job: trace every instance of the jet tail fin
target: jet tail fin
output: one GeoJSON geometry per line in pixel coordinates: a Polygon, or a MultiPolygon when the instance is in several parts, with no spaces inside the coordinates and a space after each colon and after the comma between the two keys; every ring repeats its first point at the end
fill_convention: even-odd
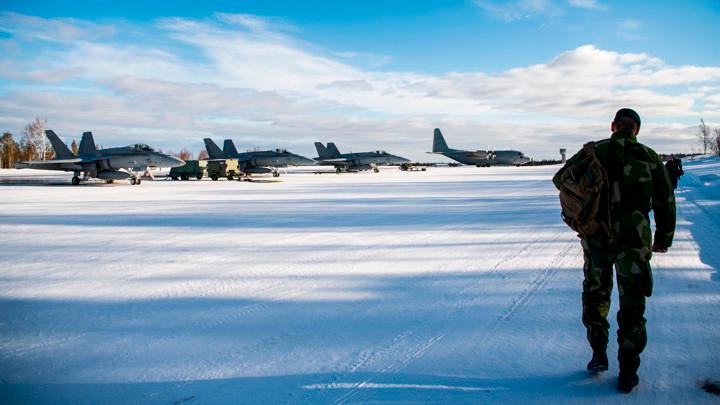
{"type": "Polygon", "coordinates": [[[208,157],[211,159],[225,159],[226,157],[222,150],[216,145],[212,139],[208,138],[204,138],[204,142],[206,147],[206,151],[208,152],[208,157]]]}
{"type": "Polygon", "coordinates": [[[322,158],[329,158],[333,157],[331,155],[325,146],[320,142],[315,142],[314,144],[319,157],[322,158]]]}
{"type": "Polygon", "coordinates": [[[76,157],[60,139],[53,130],[45,130],[45,134],[51,142],[52,147],[55,152],[55,159],[71,159],[76,157]]]}
{"type": "Polygon", "coordinates": [[[335,143],[331,142],[327,144],[327,148],[328,152],[330,155],[330,157],[339,157],[341,154],[335,143]]]}
{"type": "Polygon", "coordinates": [[[81,141],[79,145],[78,152],[80,154],[97,154],[97,150],[93,136],[91,132],[84,132],[82,135],[81,141]]]}
{"type": "Polygon", "coordinates": [[[235,146],[233,141],[230,139],[226,139],[225,141],[224,139],[223,151],[226,157],[235,157],[239,154],[235,146]]]}
{"type": "Polygon", "coordinates": [[[434,132],[433,145],[433,153],[440,152],[448,152],[449,148],[439,128],[435,128],[434,132]]]}

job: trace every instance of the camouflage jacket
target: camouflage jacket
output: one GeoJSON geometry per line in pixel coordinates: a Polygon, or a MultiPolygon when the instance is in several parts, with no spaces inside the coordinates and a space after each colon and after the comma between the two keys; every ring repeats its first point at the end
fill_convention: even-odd
{"type": "MultiPolygon", "coordinates": [[[[629,132],[617,131],[609,138],[596,142],[596,154],[608,174],[611,227],[614,235],[614,240],[605,240],[603,236],[596,235],[586,238],[590,244],[598,247],[611,248],[625,247],[650,249],[652,240],[649,216],[649,210],[653,210],[656,224],[655,243],[663,247],[671,247],[675,228],[675,198],[669,175],[659,156],[650,148],[640,143],[629,132]]],[[[571,164],[584,157],[582,150],[568,160],[567,164],[571,164]]],[[[560,172],[552,180],[558,185],[560,172]]]]}

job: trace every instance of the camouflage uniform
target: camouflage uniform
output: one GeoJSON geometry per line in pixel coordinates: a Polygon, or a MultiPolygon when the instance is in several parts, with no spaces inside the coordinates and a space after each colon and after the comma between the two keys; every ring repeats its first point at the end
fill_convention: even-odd
{"type": "MultiPolygon", "coordinates": [[[[608,174],[612,239],[597,234],[583,238],[581,242],[584,251],[583,322],[587,330],[587,337],[594,351],[604,353],[607,345],[609,324],[607,320],[613,283],[612,269],[615,264],[620,301],[620,308],[617,315],[618,325],[619,360],[621,372],[635,374],[640,362],[640,355],[646,344],[645,298],[651,296],[653,285],[650,263],[652,240],[649,216],[649,211],[653,209],[656,223],[655,244],[668,249],[672,242],[675,225],[675,199],[669,176],[661,160],[653,150],[637,142],[636,138],[627,131],[617,131],[610,138],[596,142],[596,154],[608,174]]],[[[583,157],[582,151],[569,159],[568,164],[572,164],[583,157]]],[[[553,180],[558,185],[560,171],[553,180]]]]}

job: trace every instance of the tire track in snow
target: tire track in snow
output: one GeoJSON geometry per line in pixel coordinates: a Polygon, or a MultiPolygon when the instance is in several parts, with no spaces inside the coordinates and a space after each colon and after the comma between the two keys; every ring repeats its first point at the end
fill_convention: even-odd
{"type": "MultiPolygon", "coordinates": [[[[290,338],[296,338],[306,335],[312,335],[315,331],[311,326],[326,323],[324,316],[307,322],[293,326],[291,330],[284,330],[280,333],[257,340],[243,346],[226,352],[222,359],[218,360],[219,355],[213,356],[213,359],[201,360],[202,365],[194,368],[197,375],[207,375],[207,371],[225,365],[230,362],[238,364],[235,368],[242,369],[242,358],[244,354],[253,352],[272,346],[276,346],[290,338]]],[[[351,370],[356,370],[368,363],[389,353],[394,353],[394,349],[401,346],[404,341],[413,336],[413,331],[405,331],[393,338],[391,344],[381,349],[380,353],[374,352],[361,354],[362,358],[347,368],[351,370]]],[[[365,260],[377,256],[377,247],[386,245],[383,239],[375,239],[375,243],[364,245],[358,250],[362,253],[352,261],[361,265],[365,260]]],[[[379,302],[379,303],[362,311],[355,311],[343,319],[351,320],[360,318],[368,313],[382,308],[387,303],[379,302]]],[[[430,231],[413,238],[414,244],[421,242],[429,243],[433,235],[430,231]]],[[[319,254],[335,256],[338,252],[326,251],[319,254]]],[[[410,279],[419,279],[427,275],[420,273],[410,279]]],[[[326,313],[334,314],[335,309],[327,309],[326,313]]],[[[330,280],[323,285],[330,285],[335,280],[330,280]]],[[[454,216],[461,217],[465,214],[461,212],[454,216]]],[[[432,218],[428,218],[428,223],[432,226],[432,218]]],[[[306,294],[312,291],[305,291],[297,296],[306,294]]],[[[212,377],[222,377],[222,375],[212,375],[212,377]]],[[[267,305],[256,309],[267,308],[267,305]]],[[[323,286],[316,286],[316,289],[323,286]]],[[[318,260],[309,260],[313,262],[318,260]]]]}
{"type": "MultiPolygon", "coordinates": [[[[357,362],[348,368],[346,372],[335,376],[334,380],[335,382],[358,370],[365,365],[386,355],[396,353],[389,349],[399,345],[397,344],[416,334],[411,331],[404,331],[392,338],[391,344],[383,346],[378,350],[367,352],[363,352],[357,362]]],[[[421,353],[425,352],[436,342],[442,339],[447,333],[433,336],[427,340],[421,342],[418,346],[420,349],[412,353],[409,358],[414,359],[419,358],[421,353]]],[[[518,253],[508,251],[487,271],[482,274],[495,274],[502,265],[509,262],[512,257],[518,256],[518,253]]],[[[468,290],[477,286],[480,282],[475,282],[470,285],[465,285],[461,290],[446,294],[446,297],[452,297],[467,292],[468,290]]],[[[451,315],[464,307],[464,305],[453,305],[444,315],[445,320],[451,316],[451,315]]],[[[539,241],[539,237],[525,245],[521,252],[527,251],[539,241]]],[[[443,301],[442,299],[435,302],[434,307],[441,306],[443,301]]],[[[383,307],[380,304],[371,310],[373,310],[383,307]]],[[[401,358],[400,363],[406,363],[401,358]]],[[[427,326],[424,322],[421,326],[427,326]]],[[[473,271],[469,271],[466,273],[473,273],[473,271]]],[[[391,370],[386,367],[387,371],[391,370]]]]}
{"type": "MultiPolygon", "coordinates": [[[[454,326],[450,326],[424,340],[405,356],[392,362],[377,372],[357,383],[347,392],[335,399],[334,403],[339,404],[345,403],[366,386],[371,383],[379,377],[397,373],[421,357],[435,345],[451,333],[454,326]]],[[[530,283],[497,319],[491,328],[490,332],[494,332],[514,314],[530,301],[535,294],[544,288],[556,273],[556,266],[565,259],[576,244],[577,240],[571,240],[563,250],[553,258],[553,259],[530,283]]],[[[513,262],[532,250],[542,239],[538,237],[530,243],[525,244],[519,252],[507,252],[486,274],[497,274],[503,266],[513,262]]],[[[452,314],[466,306],[464,305],[455,305],[443,315],[446,320],[450,318],[452,314]]],[[[547,243],[552,243],[562,238],[567,233],[563,231],[558,233],[547,243]]],[[[459,292],[466,292],[480,282],[476,282],[466,286],[459,292]]],[[[338,377],[335,381],[342,379],[338,377]]]]}
{"type": "Polygon", "coordinates": [[[512,304],[507,308],[499,318],[498,325],[509,320],[515,313],[529,302],[540,291],[542,291],[549,282],[557,274],[557,267],[565,259],[569,256],[570,251],[575,248],[577,241],[570,241],[560,254],[556,255],[552,261],[534,278],[526,288],[522,290],[520,294],[514,299],[512,304]]]}

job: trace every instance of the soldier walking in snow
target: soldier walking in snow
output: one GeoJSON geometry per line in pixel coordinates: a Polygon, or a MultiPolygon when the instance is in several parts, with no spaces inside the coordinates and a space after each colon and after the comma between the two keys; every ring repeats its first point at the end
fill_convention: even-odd
{"type": "Polygon", "coordinates": [[[640,355],[647,343],[646,321],[644,317],[646,298],[652,295],[653,281],[650,265],[651,252],[665,253],[672,244],[675,226],[675,200],[670,178],[662,161],[652,149],[638,142],[636,138],[641,124],[640,116],[632,109],[623,108],[617,112],[611,126],[612,134],[610,138],[588,144],[568,161],[564,167],[554,176],[553,181],[560,191],[563,219],[579,234],[584,253],[583,312],[582,318],[593,354],[587,368],[592,374],[608,370],[607,350],[609,325],[607,320],[613,283],[613,265],[616,271],[620,302],[617,331],[619,372],[618,391],[629,393],[640,382],[637,373],[640,363],[640,355]],[[654,242],[652,237],[649,216],[651,208],[654,212],[656,227],[654,242]]]}
{"type": "Polygon", "coordinates": [[[670,177],[673,187],[673,189],[677,189],[678,181],[679,177],[681,177],[684,173],[682,167],[682,160],[672,155],[670,159],[664,164],[666,168],[670,177]]]}

